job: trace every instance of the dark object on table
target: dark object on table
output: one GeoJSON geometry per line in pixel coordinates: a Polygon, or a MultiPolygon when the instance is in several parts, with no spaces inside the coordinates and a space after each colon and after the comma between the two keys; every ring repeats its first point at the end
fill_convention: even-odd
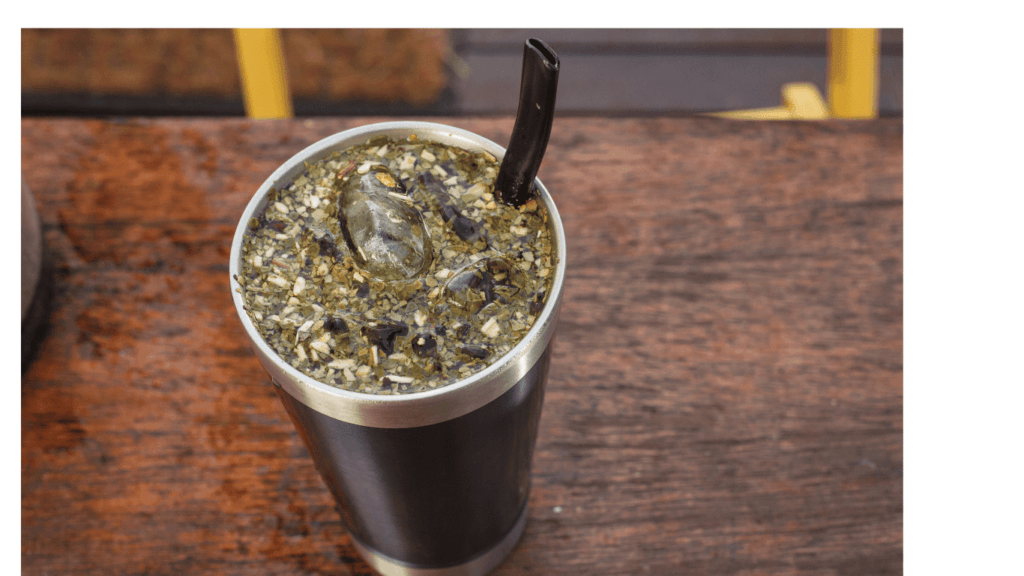
{"type": "Polygon", "coordinates": [[[46,258],[41,226],[39,217],[31,191],[23,177],[21,187],[21,341],[22,375],[26,372],[32,360],[44,333],[49,314],[49,302],[52,292],[52,271],[46,258]]]}

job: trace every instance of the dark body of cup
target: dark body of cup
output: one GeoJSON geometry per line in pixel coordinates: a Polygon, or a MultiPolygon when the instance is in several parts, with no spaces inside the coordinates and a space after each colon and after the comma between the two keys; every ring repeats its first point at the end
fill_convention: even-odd
{"type": "Polygon", "coordinates": [[[468,414],[436,424],[411,428],[376,428],[346,423],[326,416],[306,406],[279,387],[277,391],[327,485],[335,497],[345,525],[361,550],[416,568],[438,568],[468,564],[491,551],[513,547],[525,523],[532,457],[541,410],[551,346],[523,379],[498,398],[468,414]]]}

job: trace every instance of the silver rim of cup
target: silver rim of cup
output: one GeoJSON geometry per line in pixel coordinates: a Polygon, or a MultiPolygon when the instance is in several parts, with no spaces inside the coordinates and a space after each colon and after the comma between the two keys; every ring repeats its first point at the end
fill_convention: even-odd
{"type": "Polygon", "coordinates": [[[416,133],[417,138],[435,141],[476,151],[486,151],[501,160],[506,150],[492,141],[465,130],[437,123],[400,121],[371,124],[332,135],[304,149],[282,165],[260,186],[239,220],[232,244],[229,268],[232,296],[236,310],[257,357],[274,382],[305,405],[332,418],[357,425],[387,428],[400,428],[430,425],[461,416],[487,404],[500,396],[526,375],[543,353],[552,338],[561,302],[566,265],[565,237],[560,217],[549,193],[539,179],[535,180],[540,196],[549,213],[557,262],[548,301],[534,325],[515,347],[491,365],[468,378],[434,390],[402,395],[381,396],[344,390],[319,382],[297,370],[285,361],[265,342],[244,308],[245,303],[234,278],[241,273],[242,244],[249,220],[264,209],[269,189],[289,182],[303,172],[305,163],[313,163],[332,153],[383,135],[402,139],[416,133]]]}

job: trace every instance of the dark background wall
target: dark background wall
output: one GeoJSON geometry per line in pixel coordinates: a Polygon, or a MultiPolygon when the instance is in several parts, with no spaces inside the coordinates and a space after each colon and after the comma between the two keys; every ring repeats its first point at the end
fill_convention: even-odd
{"type": "MultiPolygon", "coordinates": [[[[283,29],[281,35],[296,115],[470,115],[515,113],[524,40],[537,36],[553,47],[562,61],[557,108],[561,114],[674,115],[779,105],[781,86],[789,82],[812,82],[827,96],[827,29],[597,29],[301,30],[283,29]]],[[[180,30],[27,30],[22,31],[22,115],[244,115],[232,33],[223,29],[180,30]]],[[[881,30],[879,105],[881,115],[902,115],[902,30],[881,30]]]]}

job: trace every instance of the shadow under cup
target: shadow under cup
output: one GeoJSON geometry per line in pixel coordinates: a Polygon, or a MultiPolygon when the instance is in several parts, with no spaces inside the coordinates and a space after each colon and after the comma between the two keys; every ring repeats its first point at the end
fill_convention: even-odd
{"type": "Polygon", "coordinates": [[[415,133],[418,138],[490,153],[500,160],[506,150],[491,141],[464,130],[440,124],[410,121],[373,124],[342,132],[306,148],[275,171],[259,189],[240,219],[231,248],[230,274],[234,304],[256,356],[273,381],[275,389],[313,459],[314,464],[338,503],[339,512],[358,550],[371,566],[383,574],[485,574],[499,565],[514,548],[525,526],[532,456],[539,424],[553,335],[561,302],[565,270],[565,239],[561,221],[551,197],[539,179],[534,182],[548,212],[556,260],[548,301],[528,333],[515,347],[491,365],[468,378],[431,391],[392,396],[380,396],[347,391],[320,383],[296,370],[276,354],[263,339],[244,309],[245,303],[233,278],[242,270],[242,246],[248,221],[265,208],[269,189],[292,180],[304,171],[304,165],[378,136],[405,138],[415,133]]]}

